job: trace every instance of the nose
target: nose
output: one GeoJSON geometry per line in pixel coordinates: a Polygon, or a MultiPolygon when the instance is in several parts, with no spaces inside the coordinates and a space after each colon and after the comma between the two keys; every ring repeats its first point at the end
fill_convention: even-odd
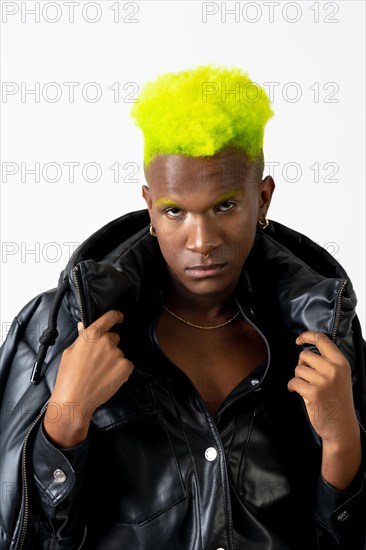
{"type": "Polygon", "coordinates": [[[217,248],[222,244],[222,240],[218,231],[214,224],[205,218],[201,217],[193,220],[189,227],[186,243],[186,249],[192,252],[198,253],[205,257],[208,256],[217,248]]]}

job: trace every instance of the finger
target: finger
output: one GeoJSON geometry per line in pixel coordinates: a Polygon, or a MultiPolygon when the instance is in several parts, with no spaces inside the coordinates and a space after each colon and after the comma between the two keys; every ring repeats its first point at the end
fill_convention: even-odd
{"type": "Polygon", "coordinates": [[[126,375],[125,381],[127,381],[130,376],[135,368],[133,363],[131,361],[127,360],[126,360],[127,361],[125,364],[125,377],[126,375]]]}
{"type": "Polygon", "coordinates": [[[313,386],[306,381],[300,378],[293,378],[288,382],[287,386],[290,392],[296,392],[304,399],[305,403],[312,399],[311,392],[312,394],[313,386]]]}
{"type": "Polygon", "coordinates": [[[120,361],[121,362],[115,363],[116,382],[112,382],[113,384],[117,384],[118,386],[119,387],[125,383],[129,378],[134,369],[134,364],[130,361],[124,358],[120,361]]]}
{"type": "Polygon", "coordinates": [[[318,332],[306,331],[299,335],[296,340],[296,344],[299,345],[306,344],[304,343],[312,344],[317,347],[321,355],[330,359],[334,359],[341,354],[339,350],[332,340],[324,333],[318,332]]]}
{"type": "Polygon", "coordinates": [[[115,310],[109,310],[93,322],[87,329],[88,331],[90,327],[94,326],[99,334],[99,336],[107,332],[117,323],[121,323],[123,320],[123,315],[121,311],[115,310]]]}
{"type": "Polygon", "coordinates": [[[308,366],[304,365],[298,365],[295,369],[295,378],[301,379],[307,382],[308,383],[314,384],[318,384],[322,381],[323,377],[319,373],[318,371],[308,366]]]}
{"type": "Polygon", "coordinates": [[[299,365],[303,365],[313,368],[311,369],[322,370],[326,369],[329,363],[329,359],[310,350],[306,349],[299,354],[298,363],[299,365]]]}
{"type": "Polygon", "coordinates": [[[108,336],[109,336],[112,342],[115,346],[118,346],[120,342],[120,337],[118,333],[114,332],[108,332],[108,336]]]}

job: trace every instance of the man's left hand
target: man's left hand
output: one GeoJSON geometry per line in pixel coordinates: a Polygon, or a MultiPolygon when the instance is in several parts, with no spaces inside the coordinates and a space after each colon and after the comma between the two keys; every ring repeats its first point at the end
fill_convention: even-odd
{"type": "Polygon", "coordinates": [[[295,369],[295,377],[288,382],[288,390],[298,392],[304,400],[309,419],[315,430],[325,443],[346,444],[350,436],[359,430],[353,402],[351,369],[347,360],[334,343],[325,333],[307,331],[301,334],[296,340],[296,344],[301,345],[306,343],[315,345],[319,351],[320,355],[310,350],[303,350],[299,356],[299,362],[295,369]]]}

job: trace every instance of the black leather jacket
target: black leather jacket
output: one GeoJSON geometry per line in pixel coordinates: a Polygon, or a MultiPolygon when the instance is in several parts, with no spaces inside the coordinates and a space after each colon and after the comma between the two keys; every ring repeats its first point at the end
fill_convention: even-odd
{"type": "MultiPolygon", "coordinates": [[[[351,488],[345,493],[332,488],[320,475],[321,445],[309,422],[300,397],[286,389],[297,361],[298,350],[293,341],[303,330],[317,330],[329,334],[348,359],[352,368],[355,405],[361,424],[366,425],[366,386],[365,345],[355,311],[356,297],[346,273],[333,257],[306,237],[273,221],[265,231],[259,231],[237,288],[236,300],[242,314],[264,336],[269,358],[236,387],[213,418],[187,376],[164,356],[159,348],[154,329],[161,307],[165,268],[156,240],[148,234],[148,215],[146,210],[125,215],[102,228],[81,245],[61,274],[59,288],[37,296],[16,317],[1,351],[0,388],[1,407],[0,474],[1,487],[0,550],[13,549],[184,550],[317,550],[364,550],[366,546],[366,492],[365,435],[360,427],[363,440],[363,466],[351,488]],[[88,439],[73,449],[57,450],[44,435],[41,422],[53,387],[62,352],[76,337],[76,322],[82,318],[86,326],[111,307],[125,311],[120,346],[137,367],[126,384],[94,414],[88,439]],[[35,384],[29,382],[35,359],[38,363],[35,384]],[[38,345],[39,334],[47,327],[38,345]]],[[[47,412],[57,420],[57,407],[49,402],[47,412]]],[[[329,421],[336,419],[336,412],[330,408],[329,421]]]]}

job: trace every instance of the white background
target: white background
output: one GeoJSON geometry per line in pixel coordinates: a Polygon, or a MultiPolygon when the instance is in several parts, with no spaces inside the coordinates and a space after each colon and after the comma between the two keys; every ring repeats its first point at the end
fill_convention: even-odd
{"type": "Polygon", "coordinates": [[[274,174],[277,187],[268,216],[306,234],[334,254],[348,272],[358,295],[358,315],[365,328],[365,53],[365,5],[363,1],[319,2],[154,2],[86,2],[1,2],[2,32],[2,85],[1,296],[1,340],[5,337],[11,320],[23,305],[41,291],[54,287],[74,247],[103,224],[125,213],[145,206],[141,196],[143,139],[129,115],[133,100],[144,83],[167,71],[177,71],[209,63],[240,67],[270,93],[275,116],[267,125],[265,141],[266,172],[274,174]],[[39,162],[40,182],[28,170],[34,168],[39,162]],[[73,182],[70,165],[76,163],[73,182]],[[39,89],[39,97],[26,91],[39,89]]]}

